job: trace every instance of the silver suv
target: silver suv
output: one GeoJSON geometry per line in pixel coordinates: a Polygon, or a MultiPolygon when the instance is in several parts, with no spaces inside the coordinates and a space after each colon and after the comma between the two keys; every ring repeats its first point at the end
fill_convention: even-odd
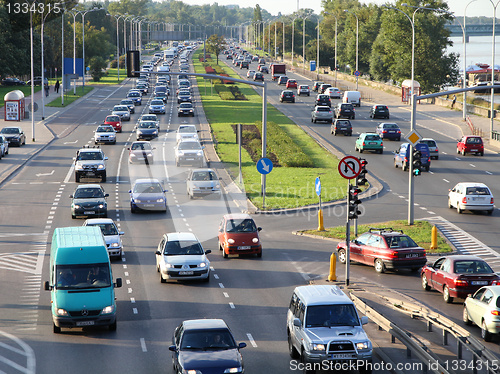
{"type": "Polygon", "coordinates": [[[332,123],[333,119],[333,113],[330,107],[328,106],[324,106],[316,105],[311,114],[311,122],[315,123],[318,121],[324,121],[330,123],[332,123]]]}
{"type": "Polygon", "coordinates": [[[75,167],[75,182],[79,183],[81,177],[96,178],[100,178],[103,183],[106,182],[106,162],[109,157],[106,157],[101,149],[97,147],[89,148],[91,147],[87,147],[81,149],[77,151],[77,155],[74,159],[75,167]]]}
{"type": "Polygon", "coordinates": [[[295,288],[292,296],[287,314],[287,329],[289,352],[292,359],[300,360],[309,371],[319,370],[323,368],[325,363],[330,363],[332,368],[338,362],[353,362],[361,374],[370,373],[372,364],[372,345],[361,325],[368,324],[368,318],[364,316],[360,318],[352,301],[338,286],[322,285],[309,285],[295,288]]]}

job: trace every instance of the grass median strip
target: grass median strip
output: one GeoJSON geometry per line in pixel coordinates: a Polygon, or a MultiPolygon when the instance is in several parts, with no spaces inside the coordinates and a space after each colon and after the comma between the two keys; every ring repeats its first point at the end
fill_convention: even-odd
{"type": "MultiPolygon", "coordinates": [[[[268,131],[268,153],[282,154],[281,159],[294,161],[295,156],[293,149],[300,149],[304,155],[300,159],[309,159],[312,163],[311,167],[275,167],[266,179],[266,209],[281,208],[291,208],[318,203],[318,197],[315,192],[315,179],[320,175],[322,183],[322,201],[330,201],[346,198],[346,182],[337,171],[338,159],[324,149],[297,125],[271,105],[267,103],[267,122],[276,124],[279,128],[274,131],[268,131]],[[274,143],[275,150],[270,149],[274,143]],[[276,135],[276,139],[269,138],[276,135]]],[[[235,84],[247,100],[223,100],[211,86],[212,82],[198,77],[198,84],[205,112],[217,142],[216,149],[222,161],[226,163],[234,179],[237,180],[238,172],[238,146],[236,136],[231,125],[239,124],[250,125],[260,124],[262,120],[262,97],[249,85],[239,83],[235,84]]],[[[242,186],[253,203],[262,209],[261,178],[249,153],[242,150],[242,170],[244,186],[242,186]]],[[[205,73],[205,66],[199,61],[199,53],[192,56],[196,73],[205,73]]],[[[230,77],[240,78],[230,69],[221,64],[217,70],[221,67],[230,77]]],[[[207,63],[215,65],[216,61],[207,59],[207,63]]],[[[213,83],[220,84],[219,79],[213,83]]]]}

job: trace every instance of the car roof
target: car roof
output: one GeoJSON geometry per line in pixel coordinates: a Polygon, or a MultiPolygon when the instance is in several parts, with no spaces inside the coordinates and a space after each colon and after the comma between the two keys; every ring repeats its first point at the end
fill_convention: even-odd
{"type": "Polygon", "coordinates": [[[154,178],[142,178],[135,180],[134,184],[138,184],[153,183],[161,183],[158,179],[154,178]]]}
{"type": "Polygon", "coordinates": [[[190,232],[174,232],[172,233],[166,233],[165,235],[169,241],[199,241],[195,235],[196,234],[194,234],[190,232]]]}
{"type": "Polygon", "coordinates": [[[84,188],[97,188],[102,189],[102,186],[99,184],[81,184],[83,185],[79,185],[75,188],[77,189],[84,188]]]}
{"type": "Polygon", "coordinates": [[[224,215],[224,218],[228,220],[237,219],[251,219],[253,220],[251,216],[249,214],[243,213],[232,213],[224,215]]]}
{"type": "Polygon", "coordinates": [[[302,302],[308,306],[315,305],[340,304],[338,303],[347,304],[345,303],[352,304],[351,300],[338,286],[332,285],[309,285],[305,286],[300,286],[295,288],[295,292],[300,298],[302,302]]]}
{"type": "Polygon", "coordinates": [[[215,329],[228,328],[227,324],[221,319],[198,319],[196,320],[189,320],[183,321],[184,329],[186,331],[190,330],[207,329],[215,329]]]}
{"type": "Polygon", "coordinates": [[[87,225],[91,224],[92,225],[105,224],[109,224],[113,223],[114,225],[114,221],[110,218],[90,218],[85,221],[87,225]]]}
{"type": "Polygon", "coordinates": [[[443,256],[440,258],[448,258],[455,261],[468,260],[476,260],[485,261],[485,260],[477,256],[473,255],[464,255],[460,254],[462,255],[455,255],[443,256]]]}
{"type": "Polygon", "coordinates": [[[460,182],[456,184],[459,185],[466,187],[486,187],[488,188],[486,184],[478,182],[460,182]]]}

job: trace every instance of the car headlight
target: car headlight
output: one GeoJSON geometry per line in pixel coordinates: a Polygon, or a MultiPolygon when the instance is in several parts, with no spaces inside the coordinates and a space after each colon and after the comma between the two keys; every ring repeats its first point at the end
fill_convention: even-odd
{"type": "Polygon", "coordinates": [[[164,202],[164,199],[162,198],[160,198],[155,201],[157,202],[164,202]]]}
{"type": "Polygon", "coordinates": [[[80,164],[76,164],[75,167],[76,170],[83,170],[83,165],[80,164]]]}
{"type": "Polygon", "coordinates": [[[320,343],[312,343],[311,346],[312,350],[317,351],[325,351],[326,348],[324,344],[320,343]]]}
{"type": "Polygon", "coordinates": [[[228,368],[224,370],[224,373],[241,373],[243,369],[242,368],[241,366],[239,367],[228,368]]]}
{"type": "Polygon", "coordinates": [[[174,265],[169,263],[165,263],[165,268],[169,269],[170,268],[174,268],[174,265]]]}
{"type": "Polygon", "coordinates": [[[234,239],[230,238],[227,240],[229,244],[234,244],[235,243],[234,239]]]}
{"type": "Polygon", "coordinates": [[[105,168],[106,167],[102,164],[99,164],[97,168],[101,170],[105,168]]]}
{"type": "Polygon", "coordinates": [[[198,266],[198,267],[203,268],[207,266],[208,265],[204,262],[201,262],[198,266]]]}
{"type": "Polygon", "coordinates": [[[356,343],[356,348],[359,350],[367,350],[371,349],[371,345],[369,341],[362,341],[364,342],[360,342],[356,343]]]}
{"type": "Polygon", "coordinates": [[[112,247],[116,248],[120,246],[119,243],[112,243],[111,246],[112,247]]]}
{"type": "Polygon", "coordinates": [[[135,200],[133,199],[132,198],[132,202],[139,203],[143,202],[141,200],[136,198],[135,200]]]}
{"type": "Polygon", "coordinates": [[[182,151],[178,151],[178,156],[184,156],[184,152],[182,151]]]}
{"type": "Polygon", "coordinates": [[[155,130],[154,129],[153,134],[157,134],[158,132],[159,131],[155,130]]]}
{"type": "Polygon", "coordinates": [[[114,312],[115,308],[115,306],[113,305],[109,305],[102,309],[101,314],[110,314],[114,312]]]}
{"type": "Polygon", "coordinates": [[[81,208],[80,205],[76,204],[74,204],[73,207],[75,209],[80,209],[81,208]]]}
{"type": "Polygon", "coordinates": [[[253,238],[252,241],[254,243],[258,243],[259,241],[259,239],[257,238],[253,238]]]}
{"type": "Polygon", "coordinates": [[[59,316],[69,316],[69,313],[65,310],[61,308],[57,308],[56,311],[56,315],[59,316]]]}
{"type": "Polygon", "coordinates": [[[200,150],[201,151],[197,151],[197,155],[200,156],[204,153],[200,150]]]}
{"type": "Polygon", "coordinates": [[[100,204],[99,203],[98,208],[102,209],[106,207],[106,204],[100,204]]]}
{"type": "Polygon", "coordinates": [[[138,128],[137,133],[138,134],[142,134],[142,130],[139,130],[138,128]]]}

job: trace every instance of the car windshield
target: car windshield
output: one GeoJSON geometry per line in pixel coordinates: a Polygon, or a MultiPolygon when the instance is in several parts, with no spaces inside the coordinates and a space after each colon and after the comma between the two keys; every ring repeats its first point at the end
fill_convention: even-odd
{"type": "Polygon", "coordinates": [[[98,224],[91,224],[87,226],[96,226],[100,228],[103,235],[105,236],[118,235],[118,232],[116,226],[112,223],[102,223],[98,224]]]}
{"type": "Polygon", "coordinates": [[[236,344],[230,332],[226,329],[206,329],[208,330],[185,331],[182,337],[180,348],[182,350],[219,350],[234,349],[236,348],[236,344]]]}
{"type": "Polygon", "coordinates": [[[490,195],[490,192],[488,188],[484,187],[467,187],[466,190],[466,195],[490,195]]]}
{"type": "Polygon", "coordinates": [[[140,97],[141,95],[140,93],[136,92],[132,92],[127,95],[130,97],[140,97]]]}
{"type": "Polygon", "coordinates": [[[102,126],[97,128],[97,132],[114,132],[114,131],[113,127],[107,126],[102,126]]]}
{"type": "Polygon", "coordinates": [[[344,326],[358,326],[359,322],[356,311],[353,305],[349,304],[339,304],[337,305],[325,305],[309,306],[307,309],[305,326],[308,328],[317,327],[344,326]]]}
{"type": "Polygon", "coordinates": [[[489,274],[494,272],[491,268],[486,262],[478,260],[461,260],[454,263],[454,273],[461,274],[489,274]]]}
{"type": "Polygon", "coordinates": [[[466,144],[482,144],[482,139],[477,137],[469,137],[468,139],[467,137],[466,144]]]}
{"type": "Polygon", "coordinates": [[[216,174],[212,171],[199,171],[193,173],[192,178],[193,181],[204,181],[217,180],[217,178],[216,174]]]}
{"type": "Polygon", "coordinates": [[[116,111],[128,111],[128,107],[124,106],[115,106],[113,110],[116,111]]]}
{"type": "Polygon", "coordinates": [[[156,194],[164,192],[160,184],[158,183],[138,183],[134,185],[133,192],[136,193],[154,193],[156,194]]]}
{"type": "Polygon", "coordinates": [[[181,109],[192,109],[192,105],[188,103],[181,103],[180,106],[181,109]]]}
{"type": "Polygon", "coordinates": [[[197,132],[196,128],[193,126],[180,126],[178,132],[181,133],[193,133],[197,132]]]}
{"type": "Polygon", "coordinates": [[[16,128],[3,128],[1,131],[2,134],[18,134],[20,133],[20,129],[16,128]]]}
{"type": "Polygon", "coordinates": [[[201,150],[201,145],[197,142],[188,142],[184,141],[180,143],[178,147],[179,150],[201,150]]]}
{"type": "Polygon", "coordinates": [[[380,137],[377,135],[367,135],[365,138],[365,140],[376,141],[380,140],[380,137]]]}
{"type": "Polygon", "coordinates": [[[171,241],[168,241],[164,250],[164,255],[200,255],[204,253],[203,249],[199,242],[195,241],[180,241],[175,240],[171,241]]]}
{"type": "Polygon", "coordinates": [[[153,100],[151,103],[151,105],[164,105],[163,102],[164,101],[158,100],[153,100]]]}
{"type": "Polygon", "coordinates": [[[330,108],[326,107],[318,107],[316,110],[319,112],[329,112],[331,111],[330,108]]]}
{"type": "Polygon", "coordinates": [[[119,117],[117,116],[110,116],[106,117],[106,122],[119,122],[119,117]]]}
{"type": "Polygon", "coordinates": [[[56,289],[82,289],[103,288],[112,286],[111,285],[109,263],[97,263],[95,264],[63,265],[56,265],[55,270],[55,285],[56,289]]]}
{"type": "Polygon", "coordinates": [[[381,127],[386,128],[388,128],[395,129],[399,127],[395,124],[385,124],[381,127]]]}
{"type": "Polygon", "coordinates": [[[133,101],[131,100],[123,100],[122,99],[121,104],[126,105],[134,105],[133,101]]]}
{"type": "Polygon", "coordinates": [[[151,150],[151,146],[150,143],[133,143],[131,147],[131,150],[151,150]]]}
{"type": "Polygon", "coordinates": [[[82,161],[91,160],[103,160],[103,157],[101,152],[79,152],[77,159],[78,160],[84,160],[82,161]]]}
{"type": "Polygon", "coordinates": [[[152,121],[142,121],[144,122],[140,122],[138,126],[140,128],[156,128],[156,123],[152,121]]]}
{"type": "Polygon", "coordinates": [[[155,115],[144,115],[141,117],[141,121],[155,121],[157,120],[157,116],[155,115]]]}
{"type": "Polygon", "coordinates": [[[75,191],[74,196],[74,198],[79,199],[102,198],[104,198],[104,194],[102,190],[99,188],[79,188],[75,191]]]}
{"type": "Polygon", "coordinates": [[[385,239],[387,243],[389,248],[405,248],[418,247],[418,246],[409,236],[403,235],[397,235],[395,236],[389,236],[385,237],[385,239]]]}
{"type": "Polygon", "coordinates": [[[257,228],[254,221],[251,219],[232,219],[227,221],[226,226],[226,232],[256,232],[257,228]]]}

